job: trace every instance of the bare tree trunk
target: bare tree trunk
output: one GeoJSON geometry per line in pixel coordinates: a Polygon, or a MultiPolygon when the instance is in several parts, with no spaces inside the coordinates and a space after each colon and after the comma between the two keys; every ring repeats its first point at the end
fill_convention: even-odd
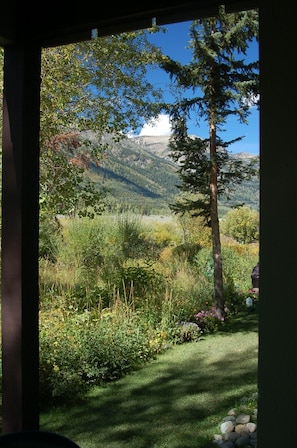
{"type": "Polygon", "coordinates": [[[221,245],[219,224],[218,209],[217,173],[216,141],[216,128],[214,124],[211,124],[210,129],[210,159],[211,163],[210,176],[210,213],[212,237],[212,245],[214,269],[214,304],[219,317],[223,319],[225,312],[225,306],[223,282],[222,256],[221,251],[221,245]]]}

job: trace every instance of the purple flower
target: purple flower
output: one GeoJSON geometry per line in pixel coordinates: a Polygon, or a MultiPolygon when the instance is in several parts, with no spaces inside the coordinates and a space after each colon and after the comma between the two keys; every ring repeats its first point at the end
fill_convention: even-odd
{"type": "Polygon", "coordinates": [[[215,307],[213,307],[209,310],[202,310],[200,311],[194,316],[198,322],[198,323],[200,327],[204,333],[211,333],[217,330],[221,323],[224,321],[224,317],[220,316],[218,312],[215,307]]]}

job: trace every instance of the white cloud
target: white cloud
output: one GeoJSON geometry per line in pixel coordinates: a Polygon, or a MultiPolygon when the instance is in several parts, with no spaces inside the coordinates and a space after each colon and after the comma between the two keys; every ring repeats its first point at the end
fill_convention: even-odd
{"type": "Polygon", "coordinates": [[[169,115],[165,114],[160,114],[158,118],[147,123],[143,126],[139,134],[139,136],[151,136],[170,135],[171,133],[171,127],[169,119],[169,115]]]}

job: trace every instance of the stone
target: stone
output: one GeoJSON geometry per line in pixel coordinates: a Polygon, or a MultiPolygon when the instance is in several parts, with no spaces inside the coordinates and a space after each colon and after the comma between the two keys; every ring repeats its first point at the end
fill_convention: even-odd
{"type": "Polygon", "coordinates": [[[236,432],[241,435],[249,434],[249,429],[245,426],[247,425],[241,424],[237,424],[235,427],[235,432],[236,432]]]}
{"type": "Polygon", "coordinates": [[[235,416],[228,416],[224,418],[223,421],[223,422],[230,421],[235,425],[236,424],[236,420],[235,416]]]}
{"type": "Polygon", "coordinates": [[[257,425],[256,424],[252,422],[248,422],[246,425],[246,426],[249,430],[250,433],[254,433],[256,431],[257,427],[257,425]]]}
{"type": "Polygon", "coordinates": [[[219,446],[222,448],[235,448],[235,446],[233,442],[231,441],[225,441],[219,446]]]}
{"type": "Polygon", "coordinates": [[[250,446],[250,441],[249,437],[244,436],[240,436],[235,442],[235,446],[241,448],[245,448],[250,446]]]}
{"type": "Polygon", "coordinates": [[[222,434],[226,434],[232,432],[234,429],[234,425],[231,421],[227,421],[222,423],[220,428],[222,433],[222,434]]]}
{"type": "Polygon", "coordinates": [[[240,436],[237,432],[233,431],[234,432],[229,433],[224,436],[225,440],[232,440],[233,442],[237,440],[240,436]]]}
{"type": "Polygon", "coordinates": [[[236,423],[245,424],[249,422],[250,422],[250,415],[246,414],[242,414],[244,413],[240,414],[236,417],[236,423]]]}

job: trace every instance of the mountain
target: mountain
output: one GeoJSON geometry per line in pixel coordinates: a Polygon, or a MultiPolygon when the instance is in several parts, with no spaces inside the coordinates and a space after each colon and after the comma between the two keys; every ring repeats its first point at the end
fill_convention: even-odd
{"type": "Polygon", "coordinates": [[[132,139],[135,143],[143,148],[143,149],[148,151],[158,156],[167,160],[170,160],[168,148],[169,140],[170,136],[137,136],[132,139]]]}
{"type": "MultiPolygon", "coordinates": [[[[173,203],[175,196],[179,194],[178,186],[180,181],[177,171],[177,165],[170,158],[168,148],[169,136],[143,136],[139,137],[127,138],[115,144],[110,137],[105,137],[109,144],[109,148],[106,152],[101,167],[93,166],[89,177],[108,191],[108,202],[112,210],[122,211],[127,209],[134,212],[146,214],[162,214],[170,212],[169,203],[173,203]]],[[[238,203],[244,203],[250,207],[259,210],[259,179],[244,182],[236,188],[236,193],[232,194],[229,201],[225,198],[221,198],[220,205],[220,211],[223,215],[233,206],[238,203]]],[[[256,157],[248,153],[239,153],[231,156],[243,160],[256,157]]]]}

